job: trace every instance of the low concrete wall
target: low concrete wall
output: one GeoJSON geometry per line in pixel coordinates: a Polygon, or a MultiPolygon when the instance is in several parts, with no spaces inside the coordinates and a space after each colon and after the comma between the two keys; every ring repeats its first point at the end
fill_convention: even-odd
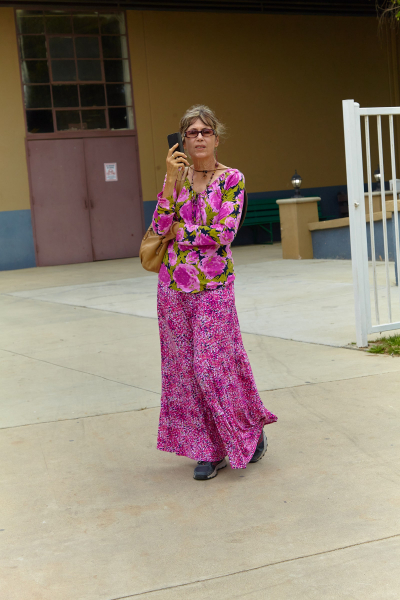
{"type": "MultiPolygon", "coordinates": [[[[347,260],[351,259],[349,219],[345,218],[318,223],[313,223],[308,226],[311,231],[313,248],[313,255],[315,259],[342,259],[347,260]]],[[[374,216],[374,230],[376,254],[376,260],[384,260],[383,230],[382,223],[382,213],[376,213],[374,216]]],[[[390,262],[395,260],[395,248],[394,213],[388,211],[387,216],[388,249],[390,262]]],[[[368,255],[370,261],[371,259],[370,225],[368,217],[367,228],[367,235],[368,255]]]]}

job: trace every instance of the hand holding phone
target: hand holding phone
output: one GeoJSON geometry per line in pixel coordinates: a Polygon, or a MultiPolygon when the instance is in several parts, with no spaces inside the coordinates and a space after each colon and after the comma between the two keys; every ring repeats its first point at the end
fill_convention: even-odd
{"type": "Polygon", "coordinates": [[[182,169],[186,166],[189,166],[186,155],[184,151],[182,140],[180,132],[168,135],[169,150],[166,161],[167,165],[167,179],[171,179],[176,180],[179,172],[182,169]]]}
{"type": "Polygon", "coordinates": [[[170,149],[177,144],[179,145],[177,151],[183,153],[184,153],[184,150],[182,138],[180,132],[176,132],[176,133],[169,134],[167,137],[168,141],[168,144],[170,149]]]}

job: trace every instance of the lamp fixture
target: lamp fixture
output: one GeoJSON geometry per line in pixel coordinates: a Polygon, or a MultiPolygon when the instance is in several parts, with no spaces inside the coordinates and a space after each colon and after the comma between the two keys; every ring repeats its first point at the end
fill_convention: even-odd
{"type": "Polygon", "coordinates": [[[294,188],[295,189],[294,198],[301,198],[302,196],[299,191],[302,182],[302,178],[301,176],[297,174],[297,170],[295,170],[295,173],[292,177],[291,181],[294,188]]]}
{"type": "Polygon", "coordinates": [[[375,191],[381,191],[381,176],[379,167],[378,165],[377,169],[373,173],[376,183],[377,181],[375,191]]]}

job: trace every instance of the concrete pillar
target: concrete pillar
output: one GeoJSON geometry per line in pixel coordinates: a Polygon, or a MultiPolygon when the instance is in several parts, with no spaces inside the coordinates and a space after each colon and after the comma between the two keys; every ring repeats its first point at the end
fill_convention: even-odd
{"type": "Polygon", "coordinates": [[[311,233],[308,227],[308,223],[319,222],[318,211],[318,206],[317,202],[322,199],[319,197],[311,197],[307,198],[293,198],[277,200],[279,206],[283,259],[313,259],[313,253],[311,233]]]}

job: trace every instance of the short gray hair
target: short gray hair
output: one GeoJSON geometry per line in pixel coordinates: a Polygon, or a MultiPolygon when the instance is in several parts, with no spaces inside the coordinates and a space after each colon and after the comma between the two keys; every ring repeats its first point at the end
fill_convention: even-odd
{"type": "Polygon", "coordinates": [[[180,122],[180,132],[182,136],[194,121],[200,118],[204,124],[212,128],[216,132],[216,136],[220,136],[224,135],[226,128],[218,119],[213,111],[207,105],[194,105],[185,112],[180,122]]]}

